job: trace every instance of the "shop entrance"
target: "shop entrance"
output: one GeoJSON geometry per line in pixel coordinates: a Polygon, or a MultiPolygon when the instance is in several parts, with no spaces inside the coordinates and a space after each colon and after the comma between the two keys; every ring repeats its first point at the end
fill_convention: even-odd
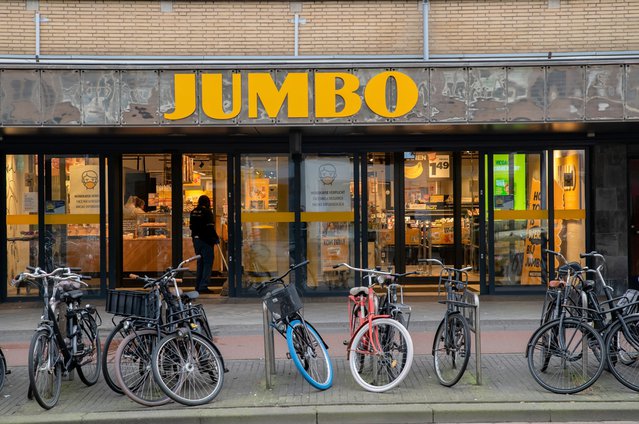
{"type": "Polygon", "coordinates": [[[630,288],[637,288],[639,285],[639,159],[629,159],[628,164],[629,179],[630,199],[630,217],[629,240],[629,282],[630,288]]]}

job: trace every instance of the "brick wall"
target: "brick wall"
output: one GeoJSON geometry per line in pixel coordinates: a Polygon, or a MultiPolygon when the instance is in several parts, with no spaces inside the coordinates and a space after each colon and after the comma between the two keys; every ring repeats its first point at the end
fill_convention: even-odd
{"type": "MultiPolygon", "coordinates": [[[[292,4],[301,4],[301,16],[308,21],[300,26],[300,55],[422,54],[422,0],[335,0],[291,2],[285,1],[172,1],[172,12],[161,12],[160,0],[39,0],[39,12],[50,21],[41,25],[41,54],[108,55],[292,55],[294,51],[294,33],[292,4]]],[[[535,52],[639,50],[639,1],[629,0],[430,0],[430,54],[513,53],[535,52]]],[[[35,54],[34,11],[27,9],[25,0],[1,0],[0,5],[0,54],[35,54]]]]}

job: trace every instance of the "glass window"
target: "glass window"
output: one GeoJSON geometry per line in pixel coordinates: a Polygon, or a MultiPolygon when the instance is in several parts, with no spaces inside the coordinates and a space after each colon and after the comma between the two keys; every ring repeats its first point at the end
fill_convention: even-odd
{"type": "Polygon", "coordinates": [[[354,188],[353,173],[353,157],[345,155],[334,156],[306,155],[302,161],[302,214],[301,218],[306,230],[307,256],[311,261],[308,266],[307,287],[312,290],[327,290],[348,288],[354,280],[349,272],[342,269],[333,269],[333,265],[344,262],[354,265],[354,226],[353,193],[354,188]]]}
{"type": "MultiPolygon", "coordinates": [[[[227,154],[187,154],[182,156],[183,166],[183,209],[182,220],[183,224],[182,233],[183,241],[182,246],[184,259],[194,256],[194,249],[189,226],[190,220],[190,213],[196,206],[200,196],[207,195],[211,201],[211,208],[214,214],[216,231],[220,239],[219,249],[215,247],[212,277],[212,284],[219,285],[225,282],[228,271],[227,265],[228,231],[228,200],[227,175],[227,154]]],[[[190,270],[196,271],[197,262],[189,263],[190,270]]],[[[184,279],[194,281],[193,277],[185,274],[184,279]]]]}
{"type": "Polygon", "coordinates": [[[478,180],[479,176],[479,157],[478,152],[465,151],[461,155],[461,219],[463,255],[463,262],[462,267],[472,266],[472,270],[468,272],[469,281],[479,281],[479,188],[478,180]]]}
{"type": "Polygon", "coordinates": [[[389,153],[370,153],[368,157],[367,170],[367,185],[368,203],[367,207],[368,249],[368,267],[380,266],[384,269],[395,266],[394,248],[395,240],[394,179],[394,170],[393,155],[389,153]]]}
{"type": "Polygon", "coordinates": [[[585,241],[585,154],[583,150],[553,151],[554,169],[554,197],[555,251],[559,251],[569,260],[579,261],[579,254],[586,251],[585,241]]]}
{"type": "Polygon", "coordinates": [[[242,264],[242,282],[244,290],[250,288],[254,283],[263,281],[269,277],[283,274],[289,267],[289,232],[294,219],[294,213],[289,210],[289,186],[290,182],[289,161],[288,156],[266,155],[241,155],[241,182],[242,264]]]}
{"type": "Polygon", "coordinates": [[[123,247],[123,274],[126,280],[130,273],[153,275],[159,275],[172,264],[172,249],[171,244],[172,230],[171,226],[172,202],[171,154],[149,154],[143,155],[127,154],[123,156],[122,170],[123,174],[122,179],[123,207],[122,211],[123,247]]]}
{"type": "MultiPolygon", "coordinates": [[[[99,158],[90,156],[74,157],[59,157],[45,156],[45,163],[45,260],[46,268],[54,268],[60,266],[80,267],[83,274],[98,277],[100,273],[100,207],[102,200],[100,196],[100,173],[99,158]]],[[[92,289],[98,290],[100,285],[99,277],[87,282],[92,289]]]]}
{"type": "MultiPolygon", "coordinates": [[[[7,246],[6,250],[7,270],[6,282],[8,282],[19,273],[25,270],[26,266],[38,266],[38,213],[39,209],[38,196],[37,155],[6,155],[6,186],[7,246]]],[[[8,296],[36,295],[39,293],[30,287],[16,288],[7,283],[7,290],[8,296]]]]}

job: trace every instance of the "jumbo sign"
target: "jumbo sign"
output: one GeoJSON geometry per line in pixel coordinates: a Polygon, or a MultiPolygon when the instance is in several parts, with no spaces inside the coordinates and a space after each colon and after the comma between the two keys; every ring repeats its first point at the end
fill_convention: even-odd
{"type": "MultiPolygon", "coordinates": [[[[280,84],[275,81],[271,72],[226,73],[200,73],[201,92],[199,97],[203,114],[214,120],[226,121],[234,119],[242,114],[252,119],[264,116],[264,112],[270,118],[279,118],[286,101],[286,118],[347,118],[358,114],[365,104],[372,113],[384,118],[399,118],[411,112],[418,102],[419,93],[418,86],[412,78],[404,73],[395,71],[384,71],[370,77],[363,88],[359,76],[346,72],[315,72],[313,82],[309,84],[309,72],[289,72],[280,84]],[[312,117],[309,111],[311,103],[313,107],[312,117]],[[387,95],[391,90],[394,96],[387,95]],[[260,114],[260,102],[263,108],[260,114]],[[248,109],[244,114],[242,108],[248,109]]],[[[174,110],[163,114],[165,119],[173,121],[187,118],[194,114],[198,108],[197,99],[197,76],[193,73],[175,73],[174,78],[174,110]]]]}

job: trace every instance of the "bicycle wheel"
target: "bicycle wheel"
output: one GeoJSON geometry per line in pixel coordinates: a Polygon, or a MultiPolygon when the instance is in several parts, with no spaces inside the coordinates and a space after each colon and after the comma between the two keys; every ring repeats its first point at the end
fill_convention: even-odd
{"type": "Polygon", "coordinates": [[[115,372],[117,384],[130,399],[145,406],[161,406],[171,401],[161,389],[154,379],[152,371],[152,354],[159,337],[155,330],[143,330],[131,334],[124,339],[116,351],[115,362],[115,372]]]}
{"type": "Polygon", "coordinates": [[[90,386],[95,384],[98,380],[100,372],[100,362],[101,344],[99,336],[99,330],[96,322],[90,312],[85,310],[79,313],[78,318],[78,324],[80,332],[78,338],[78,342],[82,341],[82,346],[83,350],[81,356],[78,358],[79,362],[77,369],[79,378],[85,385],[90,386]]]}
{"type": "Polygon", "coordinates": [[[184,335],[179,331],[169,335],[161,340],[156,347],[153,354],[152,368],[155,380],[164,393],[174,400],[184,405],[191,406],[201,405],[209,402],[217,396],[223,384],[224,372],[221,358],[211,341],[201,335],[192,332],[184,335]]]}
{"type": "Polygon", "coordinates": [[[5,358],[1,350],[0,351],[0,392],[2,391],[5,381],[6,371],[7,371],[5,358]]]}
{"type": "Polygon", "coordinates": [[[607,350],[607,357],[609,368],[617,380],[632,390],[639,391],[639,316],[636,315],[623,318],[628,330],[624,329],[620,321],[615,322],[611,327],[607,334],[606,342],[607,350]]]}
{"type": "Polygon", "coordinates": [[[296,367],[303,377],[314,387],[320,390],[325,390],[331,387],[333,376],[332,364],[327,350],[321,338],[312,326],[299,320],[293,320],[287,328],[286,338],[290,355],[296,367]]]}
{"type": "Polygon", "coordinates": [[[460,379],[465,371],[469,360],[471,343],[469,333],[469,327],[465,318],[459,313],[454,313],[441,321],[436,332],[433,347],[434,367],[440,384],[449,387],[455,385],[460,379]]]}
{"type": "Polygon", "coordinates": [[[351,344],[349,355],[349,365],[354,378],[359,385],[370,392],[383,392],[391,389],[398,385],[406,376],[412,364],[413,358],[413,344],[409,332],[398,322],[389,318],[379,318],[374,320],[369,324],[365,324],[355,335],[351,344]],[[360,371],[358,353],[364,357],[364,363],[360,371]]]}
{"type": "Polygon", "coordinates": [[[53,338],[49,336],[49,331],[43,329],[38,331],[32,336],[28,354],[28,372],[31,392],[41,407],[48,410],[54,407],[57,403],[60,395],[62,376],[62,365],[59,358],[59,350],[53,338]]]}
{"type": "Polygon", "coordinates": [[[120,321],[107,337],[104,346],[104,350],[101,358],[102,372],[105,381],[110,388],[116,393],[122,395],[124,393],[117,383],[115,373],[115,357],[118,347],[126,336],[131,332],[128,330],[124,330],[124,325],[125,321],[120,321]]]}
{"type": "Polygon", "coordinates": [[[585,389],[592,385],[601,374],[604,368],[605,360],[603,356],[603,342],[601,336],[590,326],[576,319],[567,318],[563,320],[554,320],[539,328],[532,336],[527,348],[528,367],[534,379],[544,388],[555,393],[564,394],[576,393],[585,389]],[[545,365],[548,352],[551,356],[549,363],[545,365]]]}

